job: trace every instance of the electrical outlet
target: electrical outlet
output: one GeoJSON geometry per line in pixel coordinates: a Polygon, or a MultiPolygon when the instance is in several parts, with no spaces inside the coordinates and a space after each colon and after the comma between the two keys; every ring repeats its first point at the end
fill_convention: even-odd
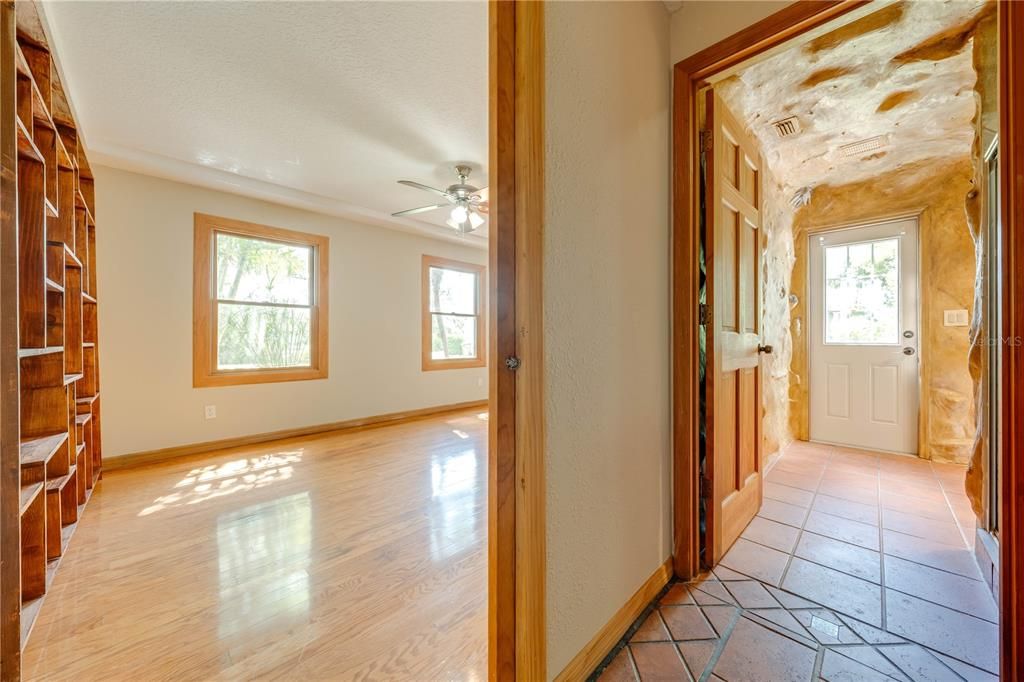
{"type": "Polygon", "coordinates": [[[215,405],[206,405],[205,408],[205,417],[207,420],[216,418],[217,414],[215,405]]]}

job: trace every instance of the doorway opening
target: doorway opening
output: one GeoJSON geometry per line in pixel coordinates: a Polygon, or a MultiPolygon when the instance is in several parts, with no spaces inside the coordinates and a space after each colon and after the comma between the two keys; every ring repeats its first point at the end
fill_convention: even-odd
{"type": "MultiPolygon", "coordinates": [[[[998,154],[999,110],[1014,95],[997,89],[997,63],[1010,49],[997,41],[998,23],[1008,18],[994,3],[933,4],[906,2],[794,7],[676,66],[676,257],[695,264],[676,266],[675,296],[686,296],[694,309],[675,309],[677,349],[697,340],[693,372],[676,359],[676,570],[707,623],[716,624],[704,604],[740,609],[732,634],[719,634],[710,669],[721,677],[730,664],[743,668],[743,648],[731,642],[742,622],[747,640],[806,637],[784,658],[863,675],[980,677],[1016,669],[999,643],[1010,641],[1017,621],[1007,621],[1007,574],[992,578],[1013,546],[993,521],[1007,502],[996,481],[1007,456],[998,420],[1006,408],[993,398],[1000,364],[1012,358],[1002,300],[1016,285],[994,243],[1013,241],[999,230],[999,195],[998,154]],[[848,643],[873,659],[850,662],[848,643]]],[[[802,678],[789,667],[778,679],[802,678]]]]}

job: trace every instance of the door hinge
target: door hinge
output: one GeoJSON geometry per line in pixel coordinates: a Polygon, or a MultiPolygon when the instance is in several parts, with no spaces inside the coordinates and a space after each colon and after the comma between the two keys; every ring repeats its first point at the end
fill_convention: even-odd
{"type": "Polygon", "coordinates": [[[699,309],[698,313],[699,321],[699,325],[711,325],[711,311],[710,307],[706,304],[699,304],[699,309]]]}
{"type": "Polygon", "coordinates": [[[506,368],[513,371],[518,369],[521,365],[521,361],[518,357],[514,356],[510,356],[505,359],[505,364],[506,368]]]}
{"type": "Polygon", "coordinates": [[[707,153],[711,152],[713,145],[713,136],[710,131],[705,130],[700,132],[700,139],[699,139],[701,151],[707,153]]]}
{"type": "Polygon", "coordinates": [[[712,479],[705,476],[700,477],[700,498],[710,499],[712,495],[712,479]]]}

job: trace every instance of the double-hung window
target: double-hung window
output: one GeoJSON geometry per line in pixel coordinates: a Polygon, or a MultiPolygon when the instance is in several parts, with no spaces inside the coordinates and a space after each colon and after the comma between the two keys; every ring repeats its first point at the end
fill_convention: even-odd
{"type": "Polygon", "coordinates": [[[194,386],[217,386],[327,378],[328,366],[328,238],[320,236],[196,213],[195,218],[194,309],[194,386]]]}
{"type": "Polygon", "coordinates": [[[424,255],[422,263],[422,371],[477,367],[486,365],[485,333],[486,317],[483,289],[486,283],[485,268],[479,265],[424,255]]]}

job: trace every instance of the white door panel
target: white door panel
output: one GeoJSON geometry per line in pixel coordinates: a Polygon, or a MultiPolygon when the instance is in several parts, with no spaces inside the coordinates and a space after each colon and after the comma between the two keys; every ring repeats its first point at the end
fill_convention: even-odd
{"type": "Polygon", "coordinates": [[[809,279],[810,439],[861,448],[917,454],[918,411],[918,261],[917,220],[912,218],[809,235],[808,250],[810,261],[809,279]]]}

